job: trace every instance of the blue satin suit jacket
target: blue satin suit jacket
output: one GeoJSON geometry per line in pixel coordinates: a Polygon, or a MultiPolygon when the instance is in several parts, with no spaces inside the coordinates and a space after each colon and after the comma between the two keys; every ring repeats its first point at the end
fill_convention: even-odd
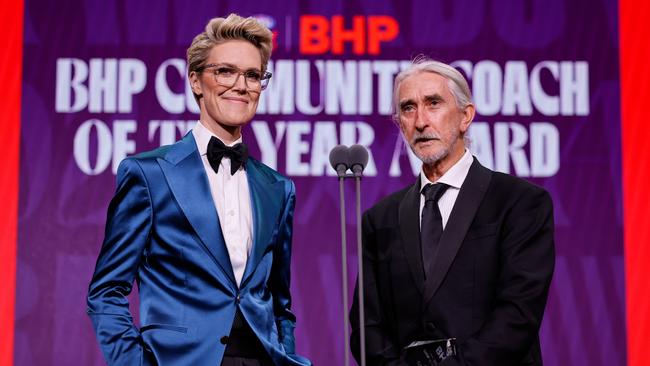
{"type": "Polygon", "coordinates": [[[312,365],[309,360],[295,354],[294,337],[295,317],[290,310],[290,258],[295,190],[293,182],[257,161],[250,158],[246,168],[253,214],[253,245],[240,286],[236,283],[206,175],[193,135],[189,133],[180,142],[123,160],[118,170],[116,193],[109,206],[104,240],[88,293],[88,312],[105,358],[110,365],[220,365],[225,348],[220,339],[229,334],[236,310],[240,310],[276,365],[312,365]],[[140,303],[140,328],[134,325],[127,298],[135,279],[138,284],[140,303]]]}

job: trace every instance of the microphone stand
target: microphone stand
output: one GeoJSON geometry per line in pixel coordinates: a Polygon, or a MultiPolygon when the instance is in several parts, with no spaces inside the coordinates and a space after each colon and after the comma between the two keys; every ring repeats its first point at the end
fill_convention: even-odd
{"type": "Polygon", "coordinates": [[[363,145],[355,144],[348,149],[348,159],[350,165],[350,169],[353,173],[356,189],[356,211],[357,233],[358,272],[358,290],[359,312],[360,346],[360,356],[361,366],[366,366],[366,350],[365,327],[364,281],[363,270],[363,258],[361,216],[361,179],[363,171],[367,164],[369,159],[369,152],[363,145]]]}
{"type": "Polygon", "coordinates": [[[362,239],[361,216],[361,183],[360,185],[361,178],[361,174],[355,174],[356,196],[356,209],[357,231],[357,241],[358,263],[358,288],[359,310],[360,342],[361,366],[366,366],[366,356],[365,345],[366,347],[365,337],[364,290],[363,265],[362,239]]]}
{"type": "Polygon", "coordinates": [[[347,251],[346,228],[346,223],[344,191],[344,181],[346,175],[339,176],[340,216],[341,220],[342,264],[342,286],[344,329],[344,346],[345,350],[344,357],[344,366],[349,366],[349,322],[347,314],[348,308],[347,263],[347,251]]]}
{"type": "Polygon", "coordinates": [[[360,334],[360,356],[361,366],[366,366],[365,335],[365,322],[363,268],[362,235],[361,220],[361,178],[369,156],[367,149],[360,145],[354,145],[349,148],[343,145],[338,145],[330,151],[330,162],[332,166],[337,172],[339,183],[341,229],[342,257],[342,276],[345,352],[344,356],[345,366],[349,366],[349,323],[347,315],[348,308],[347,263],[347,251],[345,205],[344,192],[344,180],[347,178],[354,178],[356,190],[356,213],[357,233],[358,271],[359,328],[360,334]],[[348,167],[354,174],[347,174],[348,167]]]}
{"type": "Polygon", "coordinates": [[[362,236],[361,219],[361,174],[355,172],[355,174],[345,174],[338,177],[339,183],[340,208],[341,226],[342,257],[342,278],[343,298],[344,320],[345,353],[344,358],[345,366],[349,366],[349,323],[347,315],[348,308],[347,263],[346,217],[345,213],[344,184],[345,178],[354,178],[355,182],[356,200],[356,220],[357,228],[356,232],[358,259],[358,289],[359,311],[360,346],[361,366],[366,366],[365,341],[365,316],[363,270],[362,236]]]}

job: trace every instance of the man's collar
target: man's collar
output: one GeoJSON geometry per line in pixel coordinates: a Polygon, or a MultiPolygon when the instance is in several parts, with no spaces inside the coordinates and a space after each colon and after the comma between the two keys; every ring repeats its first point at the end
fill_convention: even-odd
{"type": "Polygon", "coordinates": [[[232,146],[243,141],[241,135],[238,139],[231,143],[227,143],[206,128],[201,121],[197,121],[192,131],[193,134],[196,141],[197,147],[199,151],[200,155],[207,155],[207,147],[211,137],[215,137],[221,141],[227,146],[232,146]]]}
{"type": "Polygon", "coordinates": [[[420,192],[427,184],[444,183],[456,189],[460,189],[466,177],[473,162],[473,158],[469,150],[465,149],[465,152],[459,161],[454,164],[448,171],[435,182],[431,182],[426,176],[422,167],[420,174],[420,192]]]}

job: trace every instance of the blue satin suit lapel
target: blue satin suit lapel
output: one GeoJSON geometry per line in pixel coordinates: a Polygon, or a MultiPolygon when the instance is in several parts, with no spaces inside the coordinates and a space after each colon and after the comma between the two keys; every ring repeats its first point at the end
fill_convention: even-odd
{"type": "Polygon", "coordinates": [[[246,170],[250,193],[253,216],[253,246],[251,254],[248,260],[242,280],[241,285],[243,288],[247,281],[259,263],[263,255],[271,237],[276,227],[283,201],[285,196],[283,186],[269,176],[260,171],[257,165],[259,163],[251,159],[247,165],[246,170]]]}
{"type": "Polygon", "coordinates": [[[211,194],[204,166],[199,155],[193,135],[189,133],[179,142],[171,147],[164,159],[158,159],[169,186],[177,202],[203,244],[214,260],[222,269],[227,276],[236,284],[232,267],[222,233],[219,220],[211,194]]]}

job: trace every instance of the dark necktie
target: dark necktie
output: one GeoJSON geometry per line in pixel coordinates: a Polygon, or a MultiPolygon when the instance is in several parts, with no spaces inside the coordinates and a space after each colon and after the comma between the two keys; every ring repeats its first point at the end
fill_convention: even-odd
{"type": "Polygon", "coordinates": [[[248,151],[246,145],[239,143],[231,147],[225,145],[222,141],[215,137],[211,137],[207,150],[207,156],[209,163],[213,170],[217,173],[223,156],[229,158],[231,162],[231,175],[234,175],[237,170],[241,167],[245,167],[248,156],[248,151]]]}
{"type": "Polygon", "coordinates": [[[431,266],[432,266],[443,230],[441,213],[437,204],[440,198],[450,186],[441,182],[436,184],[427,184],[421,192],[425,199],[425,203],[422,211],[420,241],[421,239],[421,250],[425,276],[431,266]]]}

